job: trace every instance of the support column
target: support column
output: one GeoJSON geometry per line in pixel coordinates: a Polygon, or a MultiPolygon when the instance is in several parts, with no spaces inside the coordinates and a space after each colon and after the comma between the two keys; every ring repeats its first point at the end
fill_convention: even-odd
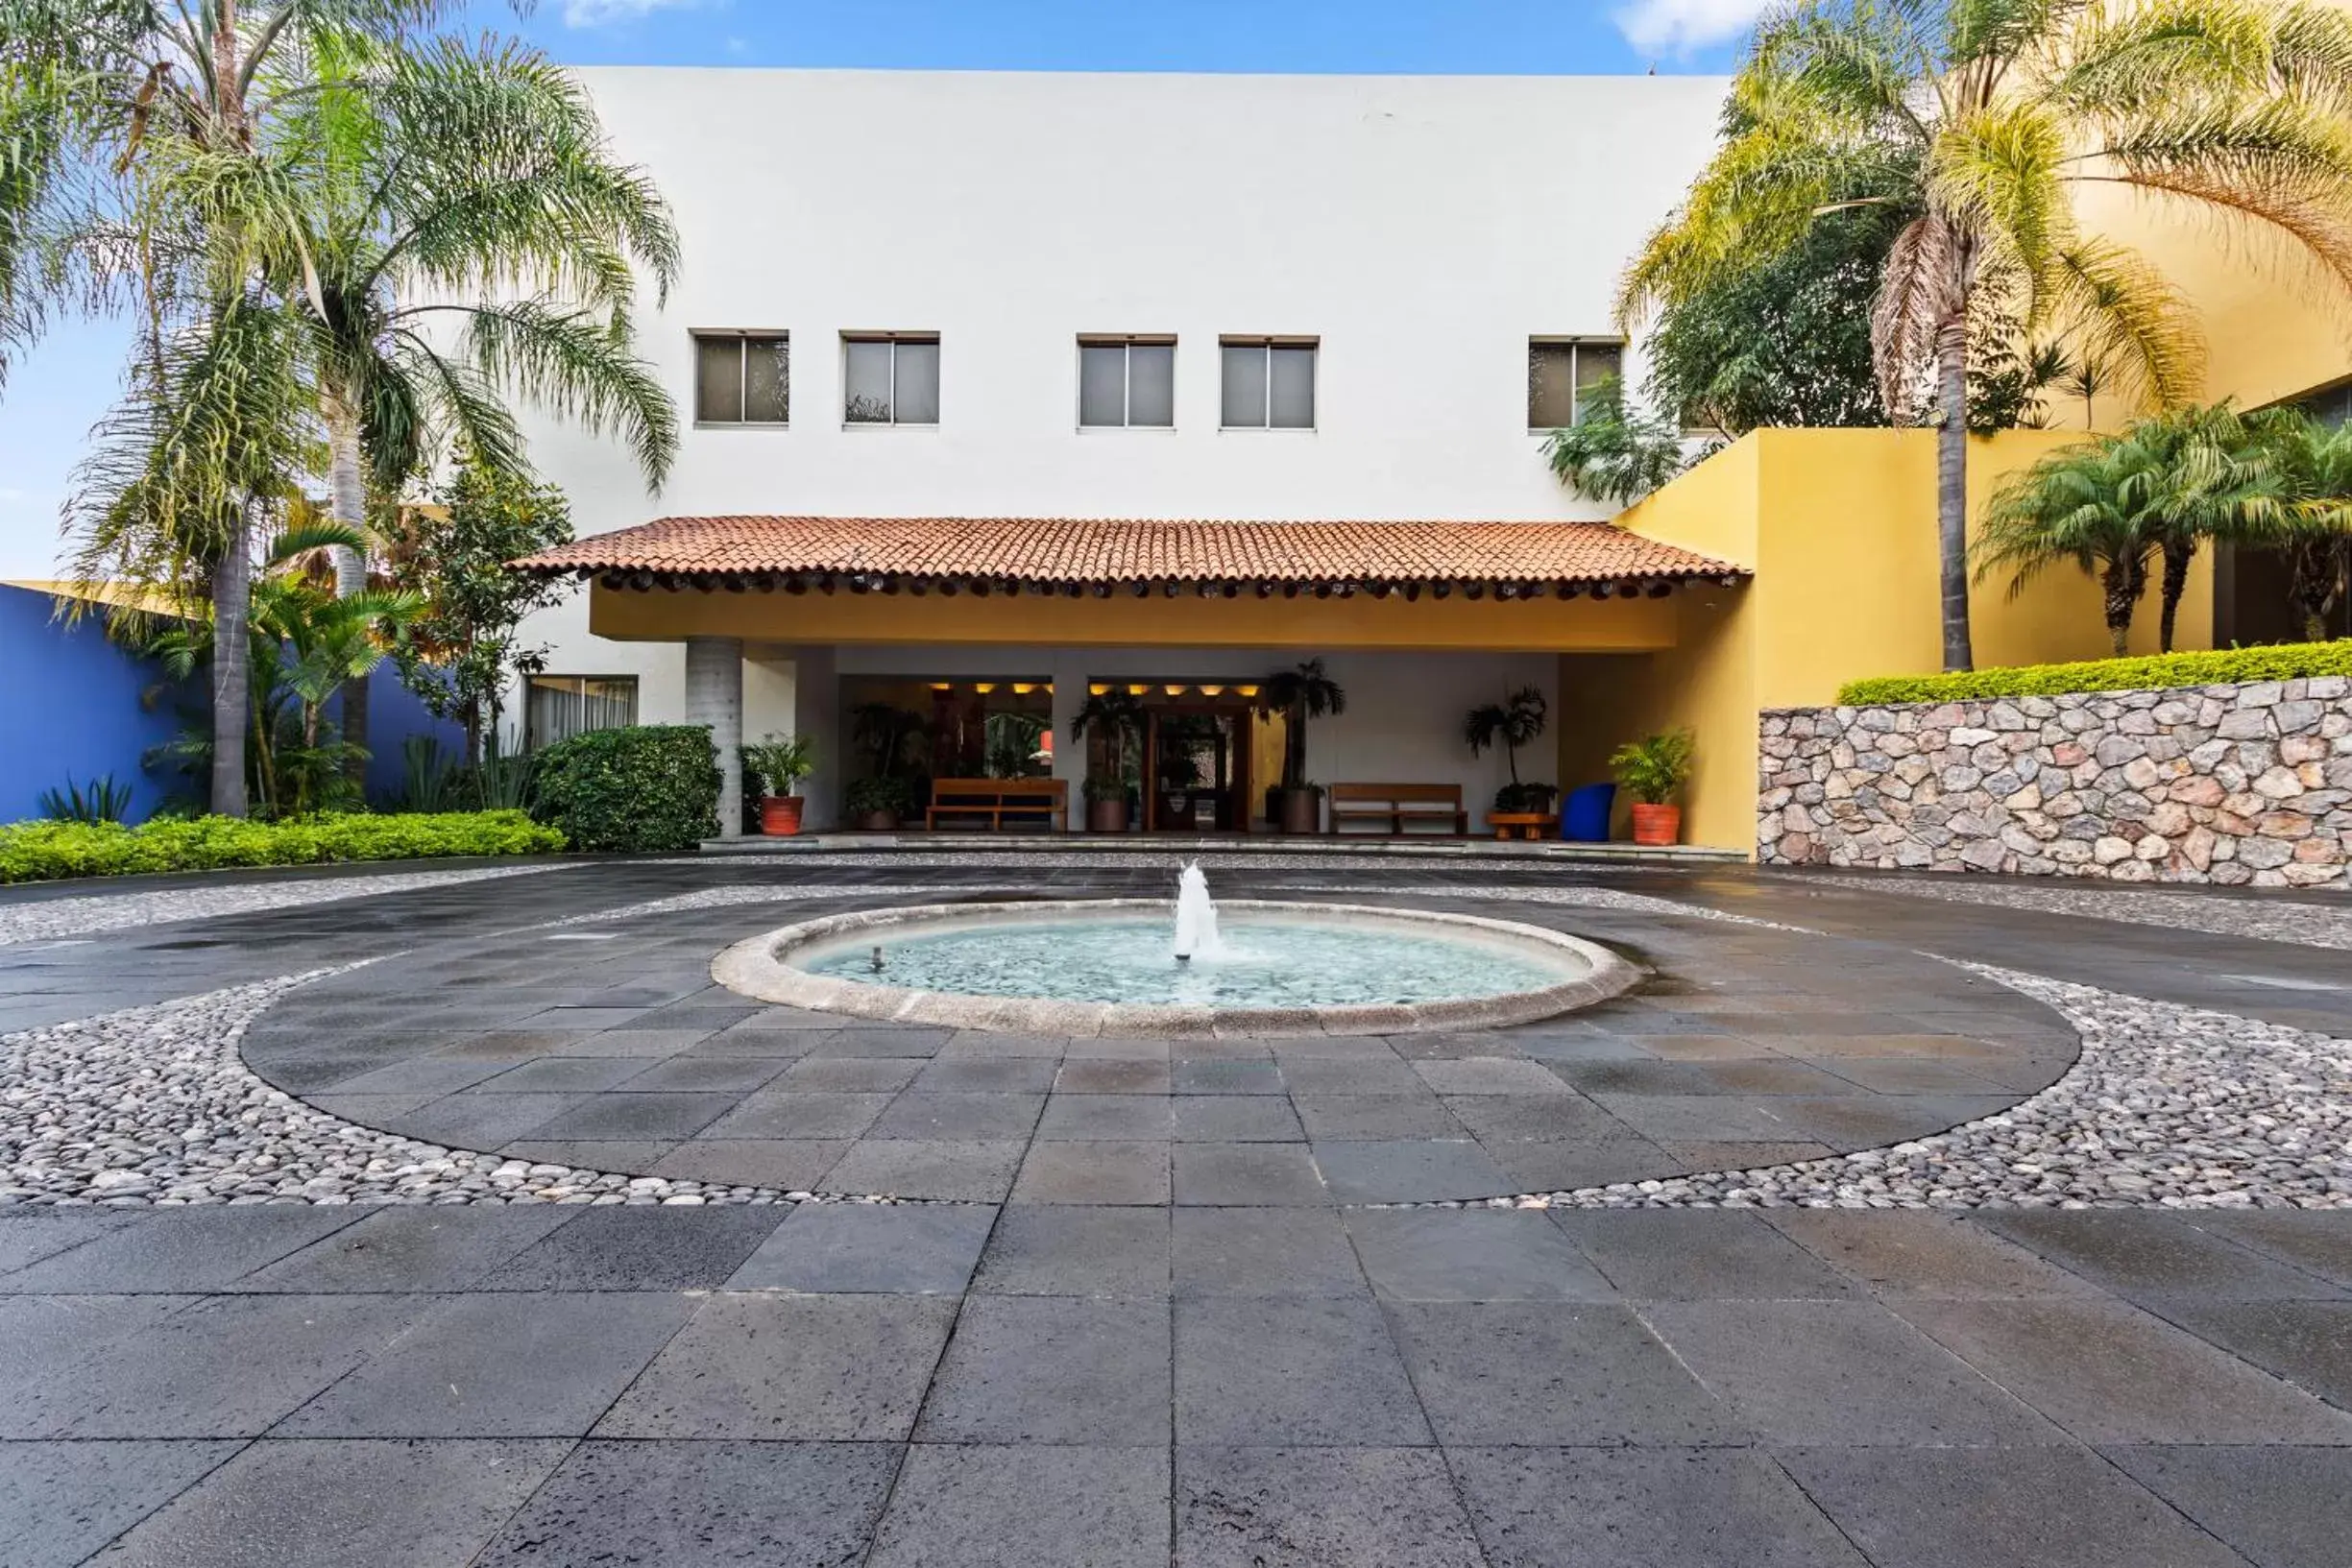
{"type": "Polygon", "coordinates": [[[1067,783],[1069,808],[1067,827],[1071,832],[1083,832],[1088,819],[1082,786],[1086,771],[1086,744],[1071,738],[1070,724],[1087,698],[1087,665],[1067,656],[1057,659],[1051,672],[1053,681],[1054,777],[1067,783]]]}
{"type": "Polygon", "coordinates": [[[837,828],[845,761],[840,750],[839,685],[835,649],[832,645],[803,646],[793,648],[793,735],[811,738],[814,747],[814,772],[804,785],[804,824],[808,831],[828,831],[837,828]]]}
{"type": "Polygon", "coordinates": [[[688,724],[708,727],[716,751],[721,779],[715,836],[723,839],[741,836],[743,801],[741,760],[743,692],[743,644],[739,638],[691,637],[686,639],[685,719],[688,724]]]}

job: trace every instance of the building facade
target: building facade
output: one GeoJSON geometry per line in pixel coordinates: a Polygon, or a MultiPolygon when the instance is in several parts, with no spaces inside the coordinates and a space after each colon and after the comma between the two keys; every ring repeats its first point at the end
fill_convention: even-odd
{"type": "MultiPolygon", "coordinates": [[[[1455,786],[1473,816],[1513,775],[1571,787],[1603,778],[1612,747],[1668,724],[1698,734],[1689,837],[1752,851],[1758,709],[1830,700],[1839,680],[1935,666],[1932,431],[1759,432],[1712,458],[1616,521],[1551,476],[1540,444],[1603,376],[1641,381],[1641,346],[1618,341],[1612,309],[1620,268],[1710,154],[1724,83],[1695,78],[1376,78],[613,69],[583,72],[617,146],[668,195],[685,241],[681,286],[640,304],[642,345],[691,421],[666,491],[649,496],[619,445],[551,426],[534,434],[534,457],[570,495],[580,544],[538,563],[586,585],[525,634],[551,651],[518,708],[532,744],[596,723],[710,721],[721,741],[796,733],[816,745],[809,821],[836,826],[846,787],[884,768],[934,777],[1028,772],[1077,784],[1111,761],[1070,729],[1089,695],[1124,690],[1152,710],[1144,756],[1126,760],[1142,827],[1246,832],[1264,825],[1287,734],[1254,700],[1277,673],[1318,659],[1347,703],[1305,730],[1308,779],[1455,786]],[[1465,713],[1531,687],[1546,700],[1549,732],[1516,756],[1467,744],[1465,713]]],[[[2291,364],[2238,351],[2278,334],[2239,285],[2204,296],[2219,397],[2299,398],[2352,374],[2340,325],[2306,311],[2291,364]]],[[[1988,663],[2096,656],[2104,646],[2092,586],[2051,573],[2022,596],[1976,595],[1976,646],[1988,663]]],[[[1971,495],[2068,437],[2025,430],[1978,444],[1971,495]]],[[[2133,235],[2192,285],[2211,272],[2201,232],[2152,225],[2133,235]]],[[[2184,645],[2205,645],[2219,612],[2201,570],[2184,611],[2184,645]]]]}
{"type": "MultiPolygon", "coordinates": [[[[1549,475],[1537,432],[1572,415],[1577,389],[1620,367],[1611,307],[1617,267],[1707,157],[1722,84],[1686,78],[1435,79],[623,69],[583,72],[618,150],[646,168],[675,206],[687,257],[680,288],[643,306],[643,346],[691,420],[669,484],[650,497],[618,447],[553,427],[535,435],[535,457],[569,492],[582,537],[678,518],[1551,521],[1605,518],[1549,475]]],[[[1034,596],[1010,619],[1025,640],[957,620],[946,598],[753,592],[719,632],[742,640],[744,733],[815,732],[821,765],[809,789],[818,823],[859,765],[845,717],[862,703],[949,710],[961,730],[974,705],[1051,722],[1055,774],[1081,777],[1067,720],[1091,685],[1136,685],[1213,717],[1274,670],[1318,656],[1349,696],[1346,712],[1313,725],[1307,769],[1320,782],[1394,778],[1459,783],[1477,807],[1508,777],[1508,758],[1462,743],[1464,711],[1533,684],[1571,721],[1555,649],[1524,626],[1364,640],[1282,598],[1183,602],[1192,627],[1140,628],[1131,596],[1104,625],[1048,627],[1034,596]]],[[[539,740],[601,715],[673,722],[688,715],[687,649],[674,631],[591,589],[540,619],[526,635],[550,646],[546,677],[521,705],[539,740]]],[[[1267,770],[1269,741],[1245,728],[1227,739],[1267,770]]]]}

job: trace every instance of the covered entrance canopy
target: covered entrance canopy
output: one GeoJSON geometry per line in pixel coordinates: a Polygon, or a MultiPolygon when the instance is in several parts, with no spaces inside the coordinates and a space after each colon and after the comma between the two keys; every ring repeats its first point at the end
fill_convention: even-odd
{"type": "MultiPolygon", "coordinates": [[[[1170,811],[1194,823],[1245,829],[1265,784],[1250,726],[1230,721],[1210,694],[1310,657],[1345,658],[1358,703],[1346,718],[1313,731],[1322,780],[1443,781],[1490,791],[1496,760],[1472,758],[1460,741],[1463,709],[1522,683],[1554,687],[1560,653],[1649,653],[1678,641],[1678,588],[1737,586],[1747,568],[1599,522],[1276,521],[722,516],[670,518],[559,547],[516,564],[523,571],[589,580],[591,630],[605,638],[686,642],[689,721],[711,723],[725,760],[740,731],[743,650],[768,647],[793,663],[795,731],[840,736],[849,681],[1040,682],[1053,701],[1052,732],[1064,736],[1090,684],[1176,682],[1201,712],[1167,714],[1152,727],[1152,767],[1190,760],[1200,787],[1159,791],[1170,811]]],[[[1075,785],[1086,773],[1083,748],[1066,748],[1038,763],[1075,785]]]]}

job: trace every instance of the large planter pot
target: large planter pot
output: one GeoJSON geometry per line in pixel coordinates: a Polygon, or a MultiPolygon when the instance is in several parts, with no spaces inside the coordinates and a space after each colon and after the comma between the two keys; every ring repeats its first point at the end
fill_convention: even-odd
{"type": "Polygon", "coordinates": [[[894,832],[900,826],[900,819],[896,810],[884,809],[868,811],[861,814],[857,821],[857,826],[860,831],[875,832],[894,832]]]}
{"type": "Polygon", "coordinates": [[[790,836],[800,832],[805,802],[805,797],[769,795],[763,798],[761,805],[762,834],[772,836],[790,836]]]}
{"type": "Polygon", "coordinates": [[[1129,830],[1128,801],[1124,798],[1089,801],[1086,809],[1087,832],[1097,833],[1124,833],[1129,830]]]}
{"type": "Polygon", "coordinates": [[[1279,827],[1284,833],[1314,834],[1321,829],[1321,792],[1313,789],[1281,790],[1279,802],[1279,827]]]}
{"type": "Polygon", "coordinates": [[[1682,821],[1682,808],[1672,805],[1653,805],[1637,803],[1631,807],[1633,841],[1637,845],[1657,847],[1673,845],[1679,842],[1682,821]]]}

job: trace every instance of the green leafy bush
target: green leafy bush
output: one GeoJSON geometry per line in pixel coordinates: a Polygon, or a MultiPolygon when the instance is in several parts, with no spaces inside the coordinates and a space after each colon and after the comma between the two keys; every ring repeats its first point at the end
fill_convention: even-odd
{"type": "Polygon", "coordinates": [[[2049,696],[2107,690],[2142,690],[2331,676],[2352,676],[2352,639],[2332,641],[2279,645],[1988,669],[1949,674],[1868,678],[1848,683],[1836,694],[1840,706],[1870,706],[2024,696],[2049,696]]]}
{"type": "Polygon", "coordinates": [[[266,823],[225,817],[154,820],[134,829],[109,823],[27,822],[0,827],[0,883],[97,876],[444,856],[482,856],[550,853],[565,848],[564,835],[513,810],[468,813],[331,814],[266,823]]]}
{"type": "Polygon", "coordinates": [[[561,830],[575,850],[626,853],[666,853],[690,850],[715,834],[721,776],[709,729],[699,726],[639,726],[583,733],[540,751],[533,816],[561,830]]]}

